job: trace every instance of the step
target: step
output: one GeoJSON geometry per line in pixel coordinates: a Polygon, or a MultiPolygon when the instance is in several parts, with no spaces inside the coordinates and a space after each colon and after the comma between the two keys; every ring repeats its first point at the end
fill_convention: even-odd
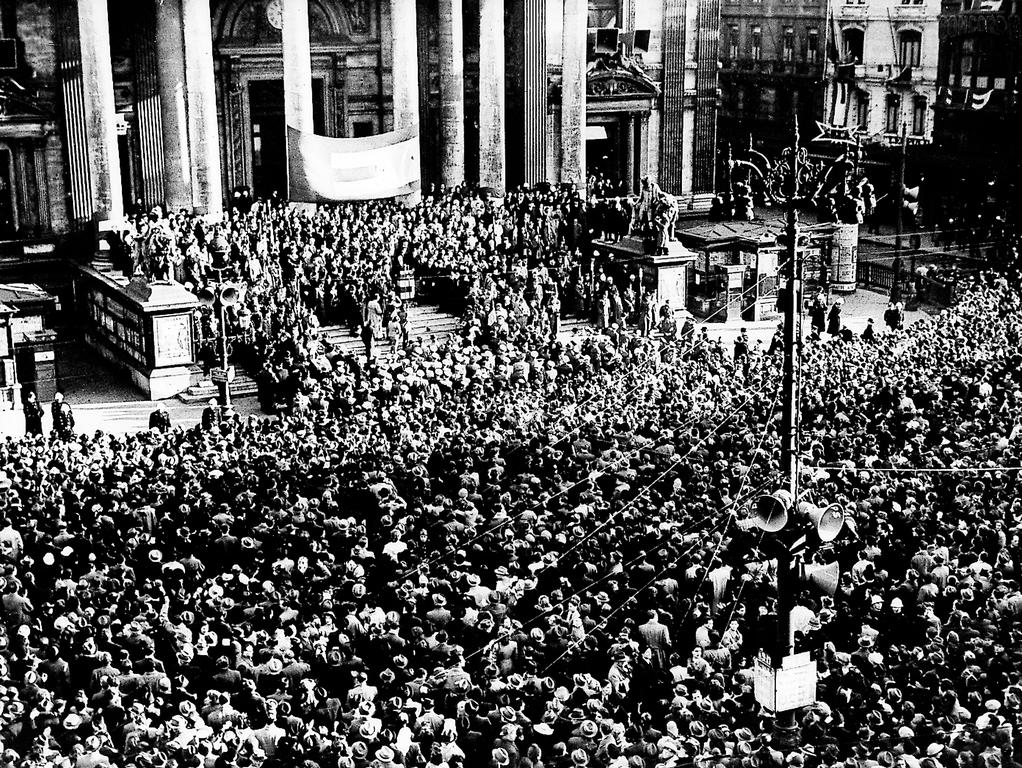
{"type": "MultiPolygon", "coordinates": [[[[178,399],[186,403],[203,402],[219,395],[219,387],[206,377],[190,385],[184,392],[178,394],[178,399]]],[[[259,385],[245,372],[238,370],[230,389],[232,397],[245,397],[257,394],[259,385]]]]}

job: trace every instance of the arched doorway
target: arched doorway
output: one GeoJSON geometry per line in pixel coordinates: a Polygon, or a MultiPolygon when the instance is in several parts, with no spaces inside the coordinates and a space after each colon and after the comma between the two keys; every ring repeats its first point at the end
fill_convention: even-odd
{"type": "MultiPolygon", "coordinates": [[[[213,7],[214,54],[218,76],[218,105],[221,116],[221,144],[225,189],[248,185],[258,197],[283,188],[286,182],[286,147],[283,112],[283,71],[280,30],[267,15],[267,0],[222,0],[213,7]]],[[[367,0],[309,0],[310,47],[313,79],[313,130],[324,136],[351,136],[357,131],[375,133],[385,129],[378,4],[367,0]]]]}

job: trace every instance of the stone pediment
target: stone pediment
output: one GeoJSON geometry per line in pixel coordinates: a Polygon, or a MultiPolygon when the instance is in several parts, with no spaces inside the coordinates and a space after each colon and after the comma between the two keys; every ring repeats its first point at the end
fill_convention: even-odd
{"type": "Polygon", "coordinates": [[[589,99],[641,99],[654,100],[660,96],[660,87],[644,74],[639,66],[635,64],[617,67],[601,63],[591,68],[587,74],[586,92],[589,99]]]}

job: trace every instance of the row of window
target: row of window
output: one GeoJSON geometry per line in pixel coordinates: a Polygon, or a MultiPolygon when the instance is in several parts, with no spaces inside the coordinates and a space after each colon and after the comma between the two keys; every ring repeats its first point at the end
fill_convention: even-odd
{"type": "MultiPolygon", "coordinates": [[[[922,33],[917,30],[902,30],[897,36],[899,65],[916,67],[920,66],[922,45],[922,33]]],[[[847,28],[842,33],[842,43],[844,59],[847,62],[864,63],[864,30],[856,28],[847,28]]]]}
{"type": "MultiPolygon", "coordinates": [[[[801,93],[797,90],[779,90],[773,86],[739,85],[732,92],[731,107],[735,112],[756,114],[763,118],[772,119],[781,114],[790,114],[799,112],[801,93]]],[[[884,132],[891,134],[900,133],[902,128],[902,97],[897,94],[887,94],[884,104],[884,132]]],[[[852,122],[865,131],[869,130],[870,97],[866,92],[857,91],[850,106],[852,122]]],[[[911,98],[911,133],[920,137],[925,133],[928,102],[924,96],[916,96],[911,98]]]]}
{"type": "MultiPolygon", "coordinates": [[[[898,53],[900,66],[920,67],[922,44],[922,34],[917,30],[904,30],[898,34],[898,53]]],[[[844,58],[848,62],[862,63],[864,54],[864,33],[862,29],[851,28],[844,30],[842,37],[844,58]]],[[[820,36],[818,28],[808,28],[801,49],[801,60],[811,64],[818,63],[820,54],[820,36]]],[[[791,26],[785,26],[782,31],[778,60],[786,62],[795,62],[797,43],[795,29],[791,26]]],[[[763,34],[761,25],[751,25],[747,51],[750,59],[758,61],[763,59],[763,34]]],[[[742,58],[740,26],[732,23],[729,28],[728,55],[730,59],[735,60],[742,58]]]]}
{"type": "MultiPolygon", "coordinates": [[[[885,98],[884,127],[885,133],[900,133],[902,126],[902,97],[897,94],[888,94],[885,98]]],[[[922,96],[914,96],[911,101],[911,131],[913,135],[923,135],[925,132],[928,103],[926,98],[922,96]]],[[[863,130],[869,130],[869,120],[870,96],[866,93],[858,91],[853,101],[853,111],[854,122],[863,130]]]]}
{"type": "MultiPolygon", "coordinates": [[[[923,0],[900,0],[900,4],[904,6],[912,5],[919,6],[923,5],[923,0]]],[[[852,5],[865,6],[868,0],[845,0],[845,5],[852,5]]]]}
{"type": "MultiPolygon", "coordinates": [[[[819,29],[810,27],[806,32],[805,40],[801,49],[801,60],[810,64],[819,62],[819,29]]],[[[786,26],[782,32],[779,59],[785,62],[795,62],[797,43],[794,27],[786,26]]],[[[750,27],[748,53],[750,59],[758,61],[763,59],[763,34],[761,25],[754,25],[750,27]]],[[[735,60],[742,58],[740,29],[738,24],[731,24],[729,30],[728,50],[730,59],[735,60]]]]}

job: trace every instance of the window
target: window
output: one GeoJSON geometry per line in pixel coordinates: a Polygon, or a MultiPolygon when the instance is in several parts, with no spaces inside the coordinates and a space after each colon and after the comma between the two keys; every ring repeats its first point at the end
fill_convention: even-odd
{"type": "Polygon", "coordinates": [[[588,0],[588,28],[607,28],[620,27],[619,20],[620,4],[620,0],[588,0]]]}
{"type": "Polygon", "coordinates": [[[751,115],[756,115],[760,112],[761,92],[758,86],[754,85],[749,85],[745,93],[745,113],[751,115]]]}
{"type": "Polygon", "coordinates": [[[863,30],[855,28],[844,29],[842,40],[843,44],[844,61],[848,63],[862,63],[863,59],[864,34],[863,30]]]}
{"type": "Polygon", "coordinates": [[[790,62],[794,60],[795,39],[793,27],[785,26],[783,33],[783,43],[782,50],[783,60],[786,62],[790,62]]]}
{"type": "Polygon", "coordinates": [[[868,130],[868,122],[870,98],[867,92],[859,91],[854,102],[855,110],[854,116],[857,127],[863,130],[868,130]]]}
{"type": "Polygon", "coordinates": [[[885,129],[886,133],[898,133],[900,129],[900,96],[889,93],[886,100],[885,129]]]}
{"type": "Polygon", "coordinates": [[[927,107],[927,101],[925,97],[915,97],[913,101],[912,128],[913,135],[920,136],[925,133],[925,127],[927,107]]]}
{"type": "Polygon", "coordinates": [[[814,64],[818,62],[819,54],[819,32],[817,28],[811,28],[807,30],[807,40],[805,60],[809,63],[814,64]]]}
{"type": "Polygon", "coordinates": [[[921,32],[914,30],[907,30],[900,33],[899,38],[899,62],[902,67],[920,67],[921,45],[921,32]]]}
{"type": "Polygon", "coordinates": [[[953,50],[951,67],[953,76],[960,79],[960,86],[984,88],[989,87],[989,78],[1000,76],[1005,68],[1004,53],[993,47],[991,37],[982,35],[961,38],[953,50]]]}
{"type": "Polygon", "coordinates": [[[262,161],[262,156],[261,154],[262,146],[261,123],[257,122],[252,122],[252,149],[253,163],[256,165],[261,165],[262,161]]]}
{"type": "Polygon", "coordinates": [[[758,61],[762,59],[762,31],[760,25],[752,26],[751,33],[751,59],[758,61]]]}
{"type": "Polygon", "coordinates": [[[759,108],[761,116],[770,119],[774,119],[777,114],[777,89],[769,86],[761,89],[759,108]]]}
{"type": "Polygon", "coordinates": [[[739,56],[739,44],[740,40],[739,33],[739,26],[736,24],[731,24],[729,30],[729,58],[732,60],[736,60],[739,56]]]}
{"type": "Polygon", "coordinates": [[[961,41],[958,60],[958,70],[963,78],[969,79],[978,71],[982,69],[982,53],[979,41],[975,38],[967,38],[961,41]]]}

